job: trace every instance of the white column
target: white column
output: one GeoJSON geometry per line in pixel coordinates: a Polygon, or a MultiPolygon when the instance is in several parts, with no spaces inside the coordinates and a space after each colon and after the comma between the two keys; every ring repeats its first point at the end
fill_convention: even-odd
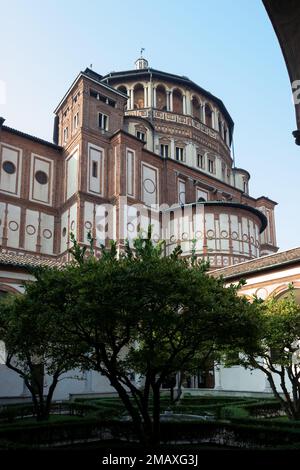
{"type": "Polygon", "coordinates": [[[191,92],[187,91],[186,96],[186,114],[190,115],[192,114],[191,110],[192,112],[191,105],[191,98],[190,93],[191,92]]]}
{"type": "Polygon", "coordinates": [[[187,114],[187,105],[186,100],[187,102],[186,97],[186,96],[184,93],[183,98],[183,114],[187,114]]]}
{"type": "Polygon", "coordinates": [[[202,123],[203,121],[203,110],[202,103],[200,103],[199,112],[199,118],[202,123]]]}
{"type": "Polygon", "coordinates": [[[156,88],[157,87],[153,86],[153,107],[156,108],[156,88]]]}
{"type": "Polygon", "coordinates": [[[172,113],[173,109],[173,90],[171,90],[170,93],[170,110],[172,113]]]}
{"type": "Polygon", "coordinates": [[[129,93],[128,108],[128,109],[132,110],[130,109],[133,109],[134,106],[132,105],[134,104],[133,101],[133,89],[131,88],[130,87],[128,91],[129,93]]]}
{"type": "Polygon", "coordinates": [[[147,108],[148,107],[147,96],[147,86],[144,86],[144,108],[147,108]]]}
{"type": "Polygon", "coordinates": [[[219,364],[217,364],[215,370],[217,372],[216,377],[215,386],[215,390],[222,390],[221,372],[221,365],[219,364]]]}
{"type": "Polygon", "coordinates": [[[170,157],[174,159],[175,159],[175,144],[174,139],[171,139],[170,146],[170,157]]]}
{"type": "Polygon", "coordinates": [[[206,124],[205,108],[205,102],[202,106],[202,113],[203,123],[206,124]]]}
{"type": "Polygon", "coordinates": [[[215,112],[212,108],[212,128],[215,129],[216,129],[215,122],[215,112]]]}
{"type": "Polygon", "coordinates": [[[151,81],[148,87],[148,107],[151,107],[152,109],[152,86],[151,81]]]}

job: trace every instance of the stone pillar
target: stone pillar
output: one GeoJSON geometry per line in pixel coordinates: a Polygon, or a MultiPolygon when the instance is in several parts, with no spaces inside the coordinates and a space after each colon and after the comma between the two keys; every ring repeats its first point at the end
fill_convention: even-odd
{"type": "Polygon", "coordinates": [[[129,96],[127,104],[128,108],[128,110],[134,109],[133,108],[133,89],[131,88],[128,89],[128,94],[129,96]]]}
{"type": "Polygon", "coordinates": [[[173,90],[170,91],[170,97],[169,95],[170,101],[170,109],[169,109],[172,113],[173,111],[173,90]]]}
{"type": "Polygon", "coordinates": [[[148,107],[148,103],[147,96],[148,95],[147,90],[147,86],[144,85],[144,108],[147,108],[148,107]]]}
{"type": "Polygon", "coordinates": [[[186,96],[186,114],[190,115],[192,114],[191,99],[190,93],[191,92],[187,91],[186,96]]]}
{"type": "Polygon", "coordinates": [[[147,90],[148,92],[148,98],[147,103],[148,101],[148,107],[152,107],[151,108],[153,107],[152,102],[152,84],[150,83],[147,90]]]}
{"type": "Polygon", "coordinates": [[[153,86],[153,107],[156,108],[156,88],[157,87],[153,86]]]}
{"type": "Polygon", "coordinates": [[[216,376],[215,386],[215,390],[222,390],[222,384],[221,365],[219,364],[217,364],[215,368],[216,376]]]}
{"type": "Polygon", "coordinates": [[[213,108],[212,113],[212,128],[215,129],[216,128],[215,123],[215,112],[213,108]]]}
{"type": "Polygon", "coordinates": [[[206,124],[205,108],[205,102],[202,106],[202,115],[203,123],[206,124]]]}
{"type": "Polygon", "coordinates": [[[186,96],[184,93],[182,100],[183,98],[183,114],[187,114],[187,103],[186,96]]]}

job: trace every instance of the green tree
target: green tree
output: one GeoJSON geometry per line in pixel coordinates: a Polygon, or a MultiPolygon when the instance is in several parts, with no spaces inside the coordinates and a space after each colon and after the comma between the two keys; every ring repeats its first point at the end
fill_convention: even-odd
{"type": "Polygon", "coordinates": [[[236,353],[240,353],[237,362],[246,368],[257,369],[263,372],[268,380],[274,395],[279,402],[289,418],[297,420],[300,418],[300,307],[297,302],[293,288],[290,288],[289,292],[284,296],[278,299],[272,297],[263,302],[256,299],[253,300],[257,307],[253,311],[252,323],[256,325],[257,337],[251,344],[245,344],[242,349],[235,348],[231,348],[231,353],[235,350],[236,353]]]}
{"type": "MultiPolygon", "coordinates": [[[[249,336],[248,320],[252,307],[246,300],[237,296],[238,286],[225,288],[222,280],[217,280],[206,274],[206,264],[180,258],[181,251],[179,247],[168,257],[162,257],[163,244],[153,245],[149,236],[145,239],[137,237],[132,250],[127,243],[124,255],[117,258],[115,244],[111,244],[111,249],[102,248],[102,256],[99,260],[77,256],[78,265],[70,268],[67,273],[72,277],[72,293],[68,299],[68,320],[62,325],[76,341],[85,342],[88,353],[81,356],[82,368],[97,370],[106,377],[117,391],[133,421],[143,442],[159,443],[160,411],[160,391],[163,380],[180,370],[194,370],[196,365],[210,357],[228,342],[246,341],[249,336]],[[141,380],[133,380],[129,372],[133,373],[141,380]]],[[[78,245],[75,251],[78,255],[78,245]]]]}
{"type": "Polygon", "coordinates": [[[49,287],[49,279],[60,279],[62,273],[57,270],[34,270],[37,282],[27,283],[25,295],[8,295],[0,302],[0,335],[5,344],[6,352],[6,366],[18,374],[24,381],[31,394],[36,415],[38,420],[47,420],[49,416],[53,394],[58,383],[62,379],[62,375],[76,366],[76,357],[79,345],[71,345],[63,330],[58,325],[57,316],[62,314],[64,309],[63,294],[62,290],[56,290],[50,280],[52,303],[46,305],[41,297],[41,293],[46,291],[49,287]],[[44,375],[47,375],[48,387],[44,387],[44,375]]]}
{"type": "MultiPolygon", "coordinates": [[[[249,341],[249,321],[251,317],[252,305],[237,295],[238,286],[224,287],[223,281],[209,276],[204,263],[198,263],[194,257],[190,260],[181,258],[180,246],[169,256],[162,256],[163,244],[152,245],[150,234],[145,240],[138,236],[132,249],[127,242],[123,255],[117,256],[116,244],[111,243],[110,248],[102,247],[102,255],[98,260],[93,254],[93,249],[83,253],[78,243],[73,238],[75,261],[61,270],[42,270],[38,273],[36,282],[30,284],[22,298],[18,297],[12,312],[24,313],[28,325],[30,344],[25,341],[23,322],[19,325],[20,332],[12,342],[14,326],[9,329],[5,341],[11,345],[11,355],[28,364],[27,353],[30,349],[31,358],[43,358],[44,364],[53,365],[51,372],[59,365],[59,372],[79,363],[82,370],[96,370],[106,377],[117,392],[133,422],[142,443],[159,444],[160,418],[160,389],[164,380],[178,371],[193,371],[198,364],[213,357],[225,344],[240,344],[249,341]],[[49,334],[45,333],[49,323],[49,334]]],[[[25,376],[30,387],[30,371],[27,366],[25,376]]],[[[18,321],[16,314],[11,314],[14,322],[18,321]]]]}

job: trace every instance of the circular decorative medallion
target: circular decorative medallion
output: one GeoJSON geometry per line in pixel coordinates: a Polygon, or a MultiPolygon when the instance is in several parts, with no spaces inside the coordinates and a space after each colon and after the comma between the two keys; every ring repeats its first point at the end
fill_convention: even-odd
{"type": "Polygon", "coordinates": [[[231,238],[234,240],[238,239],[238,233],[235,231],[234,230],[231,234],[231,238]]]}
{"type": "Polygon", "coordinates": [[[36,179],[38,183],[43,185],[47,184],[48,180],[48,178],[47,174],[43,171],[40,170],[35,173],[35,179],[36,179]]]}
{"type": "Polygon", "coordinates": [[[252,245],[253,243],[254,245],[254,239],[252,235],[250,239],[252,245]]]}
{"type": "Polygon", "coordinates": [[[52,237],[52,233],[49,229],[45,229],[44,228],[43,233],[44,238],[49,239],[52,237]]]}
{"type": "Polygon", "coordinates": [[[84,227],[88,229],[88,230],[92,228],[92,223],[90,221],[86,221],[84,225],[86,226],[84,227]]]}
{"type": "Polygon", "coordinates": [[[67,230],[65,226],[62,230],[62,236],[65,237],[67,232],[67,230]]]}
{"type": "Polygon", "coordinates": [[[243,234],[243,238],[242,236],[243,241],[248,241],[248,235],[247,234],[243,234]]]}
{"type": "Polygon", "coordinates": [[[19,227],[19,224],[15,221],[10,221],[8,225],[10,229],[10,230],[15,231],[17,231],[19,227]]]}
{"type": "Polygon", "coordinates": [[[127,228],[128,232],[132,232],[130,233],[134,232],[134,228],[135,228],[133,224],[134,223],[128,222],[127,224],[127,228]]]}
{"type": "Polygon", "coordinates": [[[215,234],[214,230],[208,230],[207,233],[207,237],[210,239],[214,238],[215,234]]]}
{"type": "Polygon", "coordinates": [[[182,234],[182,240],[187,240],[188,238],[188,233],[184,232],[182,234]]]}
{"type": "Polygon", "coordinates": [[[15,173],[16,169],[16,168],[13,162],[9,161],[4,161],[2,166],[4,171],[9,174],[11,174],[15,173]]]}
{"type": "Polygon", "coordinates": [[[221,233],[221,237],[224,238],[228,238],[228,232],[226,230],[222,230],[221,233]]]}
{"type": "Polygon", "coordinates": [[[36,231],[36,228],[32,225],[27,225],[26,227],[26,231],[28,235],[34,235],[36,231]]]}
{"type": "Polygon", "coordinates": [[[200,231],[196,231],[195,233],[195,237],[198,239],[202,239],[203,237],[203,233],[200,231]]]}
{"type": "Polygon", "coordinates": [[[146,192],[150,194],[153,194],[155,192],[156,188],[155,183],[151,180],[148,178],[143,181],[143,185],[146,192]]]}
{"type": "Polygon", "coordinates": [[[73,232],[75,228],[75,222],[74,219],[71,223],[70,227],[73,232]]]}

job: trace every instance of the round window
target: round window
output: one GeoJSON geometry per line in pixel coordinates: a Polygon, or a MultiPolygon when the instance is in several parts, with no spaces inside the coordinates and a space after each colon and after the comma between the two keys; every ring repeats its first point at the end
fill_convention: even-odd
{"type": "Polygon", "coordinates": [[[6,173],[11,174],[15,173],[16,169],[16,168],[13,162],[9,161],[4,161],[3,164],[3,169],[6,173]]]}
{"type": "Polygon", "coordinates": [[[35,177],[38,182],[38,183],[43,184],[41,185],[47,184],[48,180],[48,177],[46,173],[42,171],[38,171],[35,173],[35,177]]]}
{"type": "Polygon", "coordinates": [[[67,232],[66,227],[64,227],[62,231],[63,238],[64,237],[65,237],[67,232]]]}

